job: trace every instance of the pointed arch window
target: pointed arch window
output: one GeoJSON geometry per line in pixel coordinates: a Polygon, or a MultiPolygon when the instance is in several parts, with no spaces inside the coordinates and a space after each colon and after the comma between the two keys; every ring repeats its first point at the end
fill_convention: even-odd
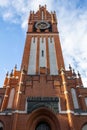
{"type": "Polygon", "coordinates": [[[35,43],[35,37],[33,37],[33,43],[35,43]]]}
{"type": "Polygon", "coordinates": [[[44,10],[43,12],[42,10],[41,15],[42,21],[44,18],[44,10]]]}
{"type": "Polygon", "coordinates": [[[85,102],[87,108],[87,97],[85,97],[85,102]]]}
{"type": "Polygon", "coordinates": [[[71,91],[73,101],[74,107],[75,109],[79,109],[79,106],[77,98],[76,92],[74,88],[72,88],[71,91]]]}
{"type": "Polygon", "coordinates": [[[0,107],[2,102],[2,97],[0,95],[0,107]]]}
{"type": "Polygon", "coordinates": [[[44,50],[42,50],[42,57],[44,57],[44,50]]]}
{"type": "Polygon", "coordinates": [[[13,87],[10,92],[9,101],[8,99],[8,104],[7,108],[12,108],[14,97],[15,93],[15,89],[13,87]]]}

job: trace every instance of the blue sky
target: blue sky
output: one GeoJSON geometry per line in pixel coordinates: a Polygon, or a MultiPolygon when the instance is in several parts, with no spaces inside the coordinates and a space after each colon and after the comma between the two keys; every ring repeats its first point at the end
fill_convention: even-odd
{"type": "Polygon", "coordinates": [[[20,69],[23,52],[25,40],[27,29],[27,23],[29,15],[30,10],[32,10],[37,11],[39,4],[44,5],[46,4],[49,11],[56,11],[58,22],[58,27],[60,38],[62,48],[65,61],[66,68],[68,68],[68,64],[71,64],[73,68],[77,71],[79,70],[82,76],[83,82],[84,82],[84,86],[87,87],[87,0],[4,0],[0,0],[0,87],[2,87],[4,80],[5,75],[8,70],[9,74],[14,67],[16,63],[18,67],[18,69],[20,69]]]}

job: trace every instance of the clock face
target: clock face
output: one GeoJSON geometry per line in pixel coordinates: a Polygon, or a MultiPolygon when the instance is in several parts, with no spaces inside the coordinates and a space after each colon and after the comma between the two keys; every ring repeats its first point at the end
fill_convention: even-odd
{"type": "Polygon", "coordinates": [[[48,22],[42,21],[40,21],[36,23],[35,26],[37,29],[42,29],[42,30],[46,29],[50,27],[50,24],[48,22]]]}

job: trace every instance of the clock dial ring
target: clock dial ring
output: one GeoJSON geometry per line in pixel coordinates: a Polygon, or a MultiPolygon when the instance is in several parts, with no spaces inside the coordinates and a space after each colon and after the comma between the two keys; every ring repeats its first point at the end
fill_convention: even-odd
{"type": "Polygon", "coordinates": [[[37,29],[41,29],[42,30],[46,29],[50,27],[50,24],[48,22],[44,21],[40,21],[36,23],[35,26],[37,29]]]}

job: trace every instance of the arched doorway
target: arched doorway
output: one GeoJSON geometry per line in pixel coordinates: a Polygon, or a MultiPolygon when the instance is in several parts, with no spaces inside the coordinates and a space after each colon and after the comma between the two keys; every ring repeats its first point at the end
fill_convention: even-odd
{"type": "Polygon", "coordinates": [[[51,130],[51,129],[48,123],[46,122],[42,122],[42,121],[38,123],[35,129],[36,130],[51,130]]]}
{"type": "Polygon", "coordinates": [[[4,123],[0,122],[0,130],[3,130],[3,124],[4,123]]]}
{"type": "Polygon", "coordinates": [[[87,124],[85,124],[82,128],[82,130],[87,130],[87,124]]]}
{"type": "Polygon", "coordinates": [[[61,130],[60,127],[60,125],[57,118],[56,114],[52,112],[52,111],[47,108],[42,107],[42,108],[37,109],[31,112],[33,113],[29,114],[28,120],[26,126],[26,130],[61,130]]]}

